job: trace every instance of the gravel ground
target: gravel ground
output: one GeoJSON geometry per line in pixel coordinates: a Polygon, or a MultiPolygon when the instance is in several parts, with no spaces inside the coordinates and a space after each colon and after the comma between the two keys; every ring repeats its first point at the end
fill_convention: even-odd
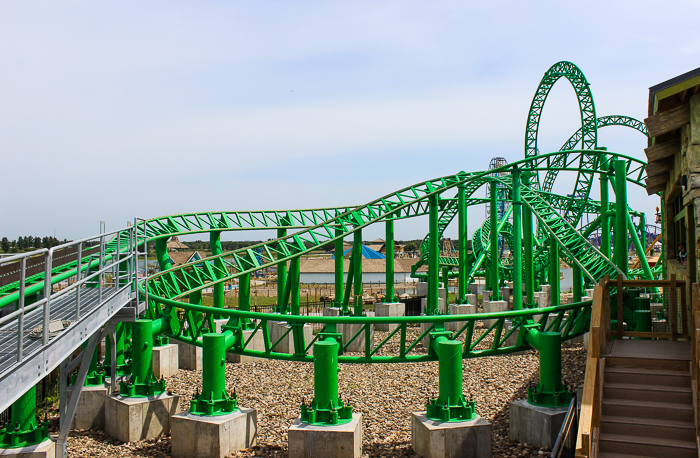
{"type": "MultiPolygon", "coordinates": [[[[423,410],[428,397],[436,397],[438,390],[438,362],[429,363],[340,365],[340,393],[363,417],[363,457],[415,457],[411,445],[410,412],[423,410]]],[[[313,398],[313,366],[307,363],[261,360],[253,363],[227,364],[227,386],[230,391],[236,388],[240,405],[258,409],[258,446],[232,455],[238,457],[268,456],[287,457],[287,428],[299,414],[299,406],[304,398],[308,404],[313,398]]],[[[539,364],[536,351],[529,351],[516,355],[468,359],[463,362],[465,397],[475,399],[477,412],[492,423],[492,449],[494,457],[548,457],[549,451],[508,440],[508,403],[525,397],[527,387],[537,385],[539,364]]],[[[127,444],[120,443],[99,431],[74,431],[69,438],[68,449],[71,456],[90,457],[153,457],[170,456],[170,436],[165,436],[157,439],[127,444]]],[[[583,382],[585,364],[585,350],[578,345],[562,349],[563,359],[562,363],[564,383],[573,388],[583,382]]],[[[182,396],[183,409],[187,409],[196,388],[201,386],[201,372],[181,370],[178,374],[167,381],[167,388],[182,396]]],[[[379,342],[387,333],[375,332],[375,342],[379,342]]],[[[418,329],[408,330],[417,337],[418,329]]],[[[418,353],[424,352],[419,343],[418,353]]],[[[52,423],[57,427],[57,418],[52,423]]]]}

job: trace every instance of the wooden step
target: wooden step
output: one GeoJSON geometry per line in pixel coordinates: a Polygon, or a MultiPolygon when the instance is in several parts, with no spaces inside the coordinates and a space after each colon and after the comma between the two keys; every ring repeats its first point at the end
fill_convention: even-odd
{"type": "Polygon", "coordinates": [[[605,367],[616,367],[639,368],[665,370],[670,370],[689,371],[689,360],[664,359],[636,358],[613,356],[606,356],[605,367]]]}
{"type": "Polygon", "coordinates": [[[616,383],[671,386],[688,387],[692,386],[689,372],[685,371],[648,369],[642,368],[606,367],[604,375],[605,382],[616,383]]]}
{"type": "Polygon", "coordinates": [[[623,453],[650,457],[667,458],[671,457],[678,458],[697,458],[698,454],[697,446],[694,441],[689,441],[633,435],[622,435],[605,433],[601,433],[599,443],[601,452],[623,453]]]}
{"type": "Polygon", "coordinates": [[[601,433],[606,433],[622,435],[635,435],[693,441],[695,440],[695,429],[694,422],[688,422],[673,420],[630,417],[606,416],[601,417],[601,433]]]}
{"type": "Polygon", "coordinates": [[[598,455],[599,458],[657,458],[647,455],[634,455],[618,453],[610,452],[600,452],[598,455]]]}
{"type": "Polygon", "coordinates": [[[606,399],[604,398],[602,402],[602,415],[607,416],[612,416],[655,419],[661,419],[694,422],[694,417],[693,406],[690,404],[683,404],[664,402],[645,401],[621,399],[606,399]]]}
{"type": "Polygon", "coordinates": [[[692,404],[692,391],[691,387],[666,385],[648,385],[633,383],[614,383],[606,381],[604,384],[604,399],[630,399],[692,404]]]}

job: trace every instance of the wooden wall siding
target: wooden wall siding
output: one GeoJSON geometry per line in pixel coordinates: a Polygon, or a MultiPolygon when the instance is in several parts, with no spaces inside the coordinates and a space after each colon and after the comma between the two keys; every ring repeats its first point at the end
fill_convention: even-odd
{"type": "Polygon", "coordinates": [[[644,122],[647,128],[650,137],[655,137],[672,131],[689,123],[690,122],[689,111],[689,106],[687,103],[669,110],[658,113],[651,117],[645,119],[644,122]]]}
{"type": "Polygon", "coordinates": [[[674,137],[673,139],[660,143],[656,143],[644,150],[646,154],[648,163],[662,160],[666,158],[671,157],[680,151],[681,146],[679,137],[674,137]]]}

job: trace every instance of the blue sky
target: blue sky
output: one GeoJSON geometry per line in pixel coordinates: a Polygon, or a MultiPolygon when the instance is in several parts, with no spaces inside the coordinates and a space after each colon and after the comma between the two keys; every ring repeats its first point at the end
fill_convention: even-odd
{"type": "MultiPolygon", "coordinates": [[[[101,219],[113,230],[135,218],[194,211],[305,208],[361,204],[417,182],[452,173],[485,169],[494,155],[513,161],[523,157],[524,128],[531,98],[544,72],[558,60],[576,62],[591,82],[598,115],[621,114],[646,118],[648,87],[700,66],[700,38],[696,25],[697,1],[591,1],[586,3],[530,1],[451,2],[374,1],[370,2],[35,2],[3,1],[0,5],[0,194],[0,236],[49,235],[72,239],[97,233],[101,219]]],[[[541,151],[554,151],[580,126],[576,100],[569,83],[561,82],[551,91],[540,129],[541,151]]],[[[644,137],[623,127],[602,129],[599,143],[621,153],[643,159],[644,137]]],[[[427,230],[427,220],[398,224],[397,238],[420,238],[427,230]]],[[[638,190],[629,191],[632,207],[651,213],[659,201],[638,190]]],[[[483,209],[472,211],[471,227],[481,224],[483,209]]],[[[367,231],[365,239],[382,235],[382,227],[367,231]]],[[[571,179],[561,178],[561,191],[573,187],[571,179]]],[[[272,234],[244,235],[240,239],[267,238],[272,234]]]]}

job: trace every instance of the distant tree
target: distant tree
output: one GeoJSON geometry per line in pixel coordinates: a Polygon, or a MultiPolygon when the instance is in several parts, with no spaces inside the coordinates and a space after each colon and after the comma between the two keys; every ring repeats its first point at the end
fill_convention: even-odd
{"type": "Polygon", "coordinates": [[[25,244],[24,237],[20,236],[17,240],[17,247],[19,250],[23,250],[25,248],[25,244]]]}
{"type": "Polygon", "coordinates": [[[7,237],[3,237],[1,241],[0,242],[0,246],[5,253],[9,252],[11,245],[7,237]]]}
{"type": "Polygon", "coordinates": [[[42,245],[42,241],[41,237],[35,237],[34,240],[34,248],[36,249],[40,249],[42,245]]]}
{"type": "Polygon", "coordinates": [[[49,237],[43,237],[42,240],[42,244],[43,248],[51,248],[51,241],[49,237]]]}
{"type": "Polygon", "coordinates": [[[25,247],[26,249],[30,249],[33,248],[34,244],[34,237],[30,235],[26,237],[25,238],[25,247]]]}

